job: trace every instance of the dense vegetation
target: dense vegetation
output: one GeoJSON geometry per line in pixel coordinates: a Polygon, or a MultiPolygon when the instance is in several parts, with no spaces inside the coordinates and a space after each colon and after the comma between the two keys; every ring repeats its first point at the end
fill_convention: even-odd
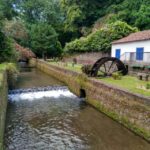
{"type": "Polygon", "coordinates": [[[6,42],[11,38],[19,44],[25,47],[30,47],[40,58],[44,53],[52,57],[55,56],[60,56],[62,53],[62,47],[65,47],[66,52],[95,51],[110,51],[110,41],[120,38],[138,30],[132,27],[136,27],[140,30],[150,29],[150,1],[146,0],[133,0],[135,1],[127,0],[91,0],[70,0],[0,0],[0,33],[3,37],[0,42],[1,44],[5,36],[5,47],[0,47],[0,53],[6,49],[6,56],[0,55],[0,61],[5,61],[1,58],[11,57],[12,51],[10,47],[10,42],[6,42]],[[125,32],[123,33],[120,28],[125,28],[125,32]],[[116,26],[120,31],[112,29],[116,26]],[[111,32],[111,35],[109,38],[107,35],[111,32]],[[66,45],[65,44],[71,42],[71,43],[66,45]],[[121,24],[118,26],[115,24],[121,24]],[[10,52],[8,55],[8,50],[10,52]]]}
{"type": "Polygon", "coordinates": [[[135,32],[139,29],[135,28],[133,28],[127,24],[123,22],[118,21],[118,22],[113,23],[109,24],[106,26],[98,30],[97,31],[92,33],[86,37],[83,37],[79,39],[77,39],[67,44],[66,45],[64,49],[65,51],[69,53],[78,52],[89,52],[96,51],[109,52],[111,48],[111,45],[112,41],[116,40],[128,35],[133,32],[135,32]]]}
{"type": "Polygon", "coordinates": [[[46,54],[48,56],[55,56],[55,57],[60,55],[62,51],[62,48],[60,42],[58,40],[58,36],[56,32],[52,26],[47,24],[41,23],[43,24],[39,24],[37,25],[33,24],[31,27],[30,36],[31,43],[31,47],[33,50],[37,55],[37,56],[42,57],[42,54],[46,54]]]}
{"type": "Polygon", "coordinates": [[[0,62],[9,61],[13,61],[16,57],[17,59],[17,54],[14,49],[12,41],[9,37],[5,36],[5,35],[1,30],[0,28],[0,62]]]}

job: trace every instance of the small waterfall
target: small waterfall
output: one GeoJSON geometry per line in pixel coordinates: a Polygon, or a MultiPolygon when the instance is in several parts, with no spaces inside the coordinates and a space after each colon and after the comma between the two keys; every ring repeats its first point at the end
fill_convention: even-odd
{"type": "Polygon", "coordinates": [[[37,87],[26,89],[22,89],[10,90],[8,95],[8,99],[11,101],[27,100],[32,101],[38,99],[40,99],[46,97],[46,98],[49,97],[59,98],[60,96],[71,97],[77,97],[74,94],[69,91],[68,87],[64,86],[48,86],[46,87],[37,87]]]}

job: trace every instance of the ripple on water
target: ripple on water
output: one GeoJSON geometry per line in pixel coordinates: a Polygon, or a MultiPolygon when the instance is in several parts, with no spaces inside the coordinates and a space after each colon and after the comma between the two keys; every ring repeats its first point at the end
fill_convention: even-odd
{"type": "Polygon", "coordinates": [[[22,94],[16,96],[11,95],[8,107],[7,119],[5,139],[6,150],[89,150],[146,150],[150,149],[150,145],[139,137],[128,131],[128,130],[104,115],[100,113],[91,107],[87,105],[80,99],[67,90],[63,91],[51,91],[32,93],[25,93],[26,97],[22,94]]]}
{"type": "Polygon", "coordinates": [[[79,149],[87,149],[86,137],[80,135],[76,133],[74,129],[71,127],[72,121],[73,123],[73,118],[77,117],[80,107],[79,99],[74,95],[70,92],[66,90],[62,92],[63,91],[56,91],[46,91],[45,93],[41,92],[34,93],[25,93],[25,95],[21,94],[15,95],[10,95],[10,101],[8,111],[9,116],[7,120],[8,124],[6,131],[6,150],[34,150],[41,150],[54,149],[58,150],[69,149],[74,150],[79,149]],[[43,96],[42,98],[42,94],[46,94],[43,96]],[[29,97],[29,99],[26,98],[29,97]]]}

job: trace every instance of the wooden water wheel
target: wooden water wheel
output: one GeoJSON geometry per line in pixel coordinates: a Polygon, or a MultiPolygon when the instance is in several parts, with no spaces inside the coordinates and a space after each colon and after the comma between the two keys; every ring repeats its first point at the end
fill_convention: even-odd
{"type": "Polygon", "coordinates": [[[123,62],[116,58],[112,57],[104,57],[100,59],[93,65],[93,66],[91,70],[91,75],[92,77],[103,76],[103,77],[110,76],[114,73],[116,72],[120,72],[122,75],[126,75],[128,72],[127,68],[126,67],[123,62]]]}

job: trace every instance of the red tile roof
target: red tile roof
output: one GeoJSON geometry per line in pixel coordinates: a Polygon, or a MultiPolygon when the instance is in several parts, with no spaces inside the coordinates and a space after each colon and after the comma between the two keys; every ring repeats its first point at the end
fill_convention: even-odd
{"type": "Polygon", "coordinates": [[[129,42],[140,41],[150,40],[150,30],[146,30],[144,31],[133,33],[128,36],[116,41],[112,42],[112,44],[127,43],[129,42]]]}

